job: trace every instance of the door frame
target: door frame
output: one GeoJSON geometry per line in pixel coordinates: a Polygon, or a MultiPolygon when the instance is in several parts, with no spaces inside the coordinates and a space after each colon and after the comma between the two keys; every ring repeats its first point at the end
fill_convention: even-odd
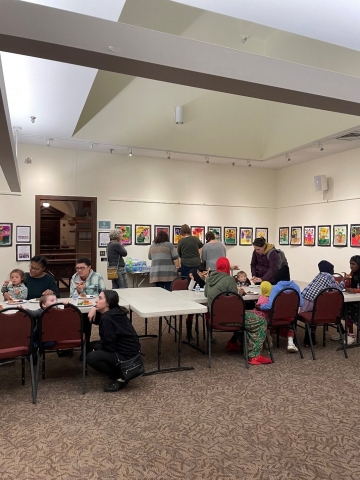
{"type": "Polygon", "coordinates": [[[96,272],[97,250],[97,197],[68,196],[54,195],[35,195],[35,255],[40,253],[40,232],[41,216],[40,214],[42,202],[49,201],[69,201],[78,202],[80,201],[87,202],[85,201],[92,202],[92,216],[91,223],[92,227],[91,252],[91,259],[92,269],[96,272]]]}

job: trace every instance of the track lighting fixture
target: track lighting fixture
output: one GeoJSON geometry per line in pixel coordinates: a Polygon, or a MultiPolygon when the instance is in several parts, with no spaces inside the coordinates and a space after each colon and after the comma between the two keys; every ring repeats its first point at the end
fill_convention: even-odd
{"type": "Polygon", "coordinates": [[[210,162],[209,163],[209,159],[208,155],[205,155],[205,160],[208,165],[210,162]]]}
{"type": "Polygon", "coordinates": [[[129,148],[129,153],[128,154],[131,158],[132,154],[132,150],[133,149],[129,148]]]}
{"type": "Polygon", "coordinates": [[[321,152],[325,150],[321,142],[319,142],[318,145],[318,147],[321,152]]]}
{"type": "Polygon", "coordinates": [[[177,106],[175,110],[175,120],[176,124],[180,125],[183,124],[183,107],[181,106],[177,106]]]}
{"type": "Polygon", "coordinates": [[[234,167],[235,166],[235,162],[232,162],[232,166],[234,167]]]}
{"type": "Polygon", "coordinates": [[[171,152],[167,152],[167,159],[170,160],[171,158],[171,152]]]}
{"type": "Polygon", "coordinates": [[[291,160],[291,158],[289,154],[287,152],[286,154],[286,158],[289,163],[291,160]]]}
{"type": "Polygon", "coordinates": [[[249,159],[247,162],[247,166],[249,167],[253,166],[251,164],[251,162],[249,159]]]}
{"type": "Polygon", "coordinates": [[[113,154],[114,150],[112,147],[109,151],[110,151],[110,154],[113,154]]]}
{"type": "Polygon", "coordinates": [[[31,122],[34,123],[35,123],[36,117],[34,116],[30,116],[31,122]]]}
{"type": "Polygon", "coordinates": [[[47,138],[46,146],[49,147],[51,146],[50,141],[51,143],[51,139],[49,138],[47,138]]]}
{"type": "Polygon", "coordinates": [[[94,144],[92,142],[90,143],[89,144],[90,149],[93,149],[94,148],[94,144]]]}

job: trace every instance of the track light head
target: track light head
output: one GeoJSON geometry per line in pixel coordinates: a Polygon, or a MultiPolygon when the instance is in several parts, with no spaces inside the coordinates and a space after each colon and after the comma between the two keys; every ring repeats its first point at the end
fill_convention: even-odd
{"type": "Polygon", "coordinates": [[[250,159],[248,162],[247,160],[247,166],[250,167],[252,166],[250,159]]]}
{"type": "Polygon", "coordinates": [[[92,149],[94,148],[94,143],[90,142],[92,143],[89,143],[89,148],[92,149]]]}
{"type": "Polygon", "coordinates": [[[319,149],[321,152],[325,150],[322,144],[322,143],[319,142],[318,145],[319,149]]]}
{"type": "Polygon", "coordinates": [[[232,166],[234,167],[235,166],[235,162],[232,162],[232,166]]]}
{"type": "Polygon", "coordinates": [[[167,159],[170,160],[171,158],[171,152],[167,152],[167,159]]]}
{"type": "Polygon", "coordinates": [[[128,154],[131,158],[132,154],[132,150],[133,149],[129,148],[129,153],[128,154]]]}
{"type": "Polygon", "coordinates": [[[30,116],[31,122],[34,123],[35,123],[36,117],[34,116],[30,116]]]}
{"type": "Polygon", "coordinates": [[[113,148],[110,148],[109,152],[110,150],[110,154],[113,154],[114,150],[113,148]]]}
{"type": "Polygon", "coordinates": [[[211,163],[209,161],[209,156],[207,155],[205,155],[205,160],[207,164],[211,163]]]}

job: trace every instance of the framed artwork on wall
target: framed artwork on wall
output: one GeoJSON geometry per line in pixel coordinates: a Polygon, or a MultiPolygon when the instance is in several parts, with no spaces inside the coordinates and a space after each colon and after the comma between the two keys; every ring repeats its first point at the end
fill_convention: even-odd
{"type": "Polygon", "coordinates": [[[289,227],[279,227],[279,245],[289,245],[289,227]]]}
{"type": "Polygon", "coordinates": [[[251,227],[240,227],[239,236],[239,242],[240,246],[252,246],[253,238],[253,228],[251,227]]]}
{"type": "Polygon", "coordinates": [[[268,228],[255,227],[255,238],[264,238],[267,243],[268,240],[268,228]]]}
{"type": "Polygon", "coordinates": [[[154,228],[154,239],[157,236],[160,231],[163,231],[167,233],[170,241],[170,225],[155,225],[154,228]]]}
{"type": "Polygon", "coordinates": [[[318,246],[331,246],[331,226],[329,225],[320,225],[322,226],[318,226],[318,246]]]}
{"type": "Polygon", "coordinates": [[[237,245],[237,227],[224,227],[224,241],[225,245],[237,245]]]}
{"type": "Polygon", "coordinates": [[[98,220],[98,230],[110,230],[111,228],[111,220],[98,220]]]}
{"type": "Polygon", "coordinates": [[[205,243],[205,227],[201,226],[192,226],[191,229],[191,233],[192,235],[197,237],[202,243],[205,243]]]}
{"type": "Polygon", "coordinates": [[[130,224],[115,224],[114,227],[116,229],[120,229],[122,233],[122,245],[131,245],[132,243],[132,225],[130,224]]]}
{"type": "Polygon", "coordinates": [[[175,226],[174,224],[173,229],[173,243],[174,245],[178,245],[179,240],[182,238],[183,238],[181,234],[181,226],[175,226]]]}
{"type": "Polygon", "coordinates": [[[315,226],[304,226],[304,240],[303,242],[304,246],[315,246],[315,242],[316,228],[315,226]]]}
{"type": "Polygon", "coordinates": [[[135,245],[150,245],[151,243],[151,225],[142,225],[136,224],[135,227],[135,245]]]}
{"type": "Polygon", "coordinates": [[[0,247],[7,247],[12,246],[12,240],[13,224],[11,223],[0,223],[0,247]]]}
{"type": "Polygon", "coordinates": [[[295,226],[297,227],[291,227],[290,244],[291,245],[299,246],[302,245],[302,227],[301,227],[295,226]]]}
{"type": "Polygon", "coordinates": [[[98,248],[102,248],[107,247],[108,243],[110,242],[109,235],[110,232],[108,231],[102,231],[98,232],[98,248]]]}
{"type": "Polygon", "coordinates": [[[353,247],[360,247],[360,224],[351,224],[350,227],[350,246],[353,247]]]}
{"type": "Polygon", "coordinates": [[[26,244],[28,245],[16,245],[16,261],[20,262],[21,261],[25,261],[29,262],[32,256],[31,253],[31,244],[26,244]]]}
{"type": "Polygon", "coordinates": [[[345,247],[347,246],[348,238],[348,226],[346,225],[333,225],[333,246],[345,247]]]}
{"type": "Polygon", "coordinates": [[[215,237],[215,239],[221,242],[222,240],[221,231],[221,227],[208,227],[207,232],[211,232],[214,233],[215,237]]]}
{"type": "Polygon", "coordinates": [[[31,226],[16,226],[16,243],[31,243],[31,226]]]}

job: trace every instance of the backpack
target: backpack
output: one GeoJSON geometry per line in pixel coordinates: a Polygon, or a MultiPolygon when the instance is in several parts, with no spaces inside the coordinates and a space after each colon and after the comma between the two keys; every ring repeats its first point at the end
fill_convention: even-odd
{"type": "Polygon", "coordinates": [[[284,253],[282,250],[274,248],[272,248],[266,255],[266,256],[269,262],[269,258],[272,251],[274,250],[276,251],[278,256],[278,260],[277,269],[280,269],[282,266],[287,265],[288,265],[288,262],[284,253]]]}

